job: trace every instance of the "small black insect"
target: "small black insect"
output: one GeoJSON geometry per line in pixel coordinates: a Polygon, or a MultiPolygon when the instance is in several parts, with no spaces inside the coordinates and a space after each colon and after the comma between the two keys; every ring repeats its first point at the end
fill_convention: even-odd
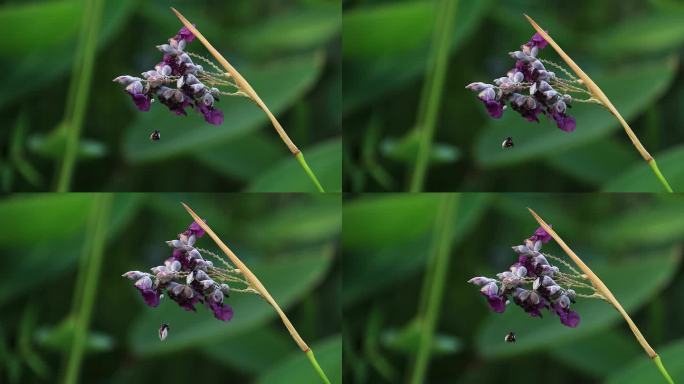
{"type": "Polygon", "coordinates": [[[161,137],[160,135],[160,131],[159,130],[155,130],[155,131],[151,133],[150,138],[153,141],[159,141],[161,137]]]}
{"type": "Polygon", "coordinates": [[[513,139],[512,141],[512,137],[507,137],[502,143],[502,145],[501,145],[503,149],[510,148],[514,146],[513,139]]]}
{"type": "Polygon", "coordinates": [[[159,337],[161,341],[163,341],[167,338],[168,334],[169,328],[168,324],[164,323],[162,323],[159,329],[159,337]]]}
{"type": "Polygon", "coordinates": [[[504,340],[509,343],[515,343],[516,341],[516,334],[512,331],[505,335],[505,336],[504,340]]]}

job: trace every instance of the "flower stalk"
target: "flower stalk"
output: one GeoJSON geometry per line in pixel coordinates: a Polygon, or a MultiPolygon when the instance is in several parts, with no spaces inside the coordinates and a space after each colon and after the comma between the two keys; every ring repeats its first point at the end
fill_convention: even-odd
{"type": "Polygon", "coordinates": [[[251,288],[252,288],[273,307],[293,339],[300,349],[304,352],[323,382],[329,384],[331,383],[318,363],[312,350],[301,337],[298,333],[296,329],[271,295],[257,277],[215,233],[188,205],[182,203],[183,206],[192,217],[197,224],[205,231],[241,273],[251,288]]]}
{"type": "Polygon", "coordinates": [[[531,25],[544,40],[550,44],[557,53],[578,77],[580,82],[589,90],[593,97],[609,110],[612,115],[620,122],[630,140],[643,159],[647,162],[654,173],[667,192],[674,193],[667,180],[660,171],[655,160],[645,148],[639,140],[629,125],[621,115],[617,109],[612,103],[601,89],[563,50],[530,16],[524,15],[531,25]]]}
{"type": "Polygon", "coordinates": [[[172,7],[171,9],[188,30],[196,37],[198,38],[209,52],[227,72],[228,76],[232,78],[239,90],[256,103],[259,108],[267,115],[278,135],[298,161],[309,178],[319,192],[325,192],[316,176],[306,162],[302,153],[289,137],[282,126],[267,106],[248,82],[213,46],[179,11],[172,7]]]}
{"type": "Polygon", "coordinates": [[[595,290],[619,312],[625,320],[639,343],[648,355],[654,362],[668,383],[672,384],[674,383],[664,366],[659,356],[647,341],[636,325],[622,306],[609,289],[601,280],[559,236],[536,212],[529,208],[527,208],[539,224],[556,242],[583,273],[591,283],[595,290]]]}

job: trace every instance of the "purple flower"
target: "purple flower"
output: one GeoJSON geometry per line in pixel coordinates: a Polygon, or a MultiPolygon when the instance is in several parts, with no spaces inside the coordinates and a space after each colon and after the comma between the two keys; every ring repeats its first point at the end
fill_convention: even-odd
{"type": "Polygon", "coordinates": [[[231,306],[227,304],[219,303],[212,301],[207,301],[206,303],[209,308],[213,311],[215,318],[224,321],[229,321],[232,319],[234,312],[231,306]]]}
{"type": "Polygon", "coordinates": [[[192,222],[188,228],[188,231],[192,234],[199,238],[203,237],[205,233],[204,229],[196,222],[192,222]]]}
{"type": "Polygon", "coordinates": [[[129,92],[130,95],[134,103],[139,110],[142,111],[146,112],[150,110],[151,102],[151,96],[140,93],[133,93],[129,92]]]}
{"type": "Polygon", "coordinates": [[[535,231],[533,235],[528,239],[535,242],[540,240],[543,244],[547,243],[552,239],[551,235],[546,232],[543,227],[538,227],[535,231]]]}
{"type": "Polygon", "coordinates": [[[146,304],[151,307],[158,307],[160,300],[160,293],[152,289],[153,283],[150,277],[146,275],[136,281],[135,286],[140,292],[146,304]]]}
{"type": "MultiPolygon", "coordinates": [[[[182,27],[174,38],[174,39],[179,40],[184,40],[188,42],[192,42],[195,38],[194,34],[188,29],[186,27],[182,27]]],[[[193,27],[195,27],[195,24],[193,24],[193,27]]]]}
{"type": "Polygon", "coordinates": [[[574,311],[569,310],[569,308],[564,308],[559,304],[557,303],[553,305],[553,310],[559,317],[562,324],[571,328],[574,328],[578,326],[580,322],[580,317],[578,313],[574,311]]]}
{"type": "Polygon", "coordinates": [[[219,125],[223,123],[224,117],[223,112],[210,106],[208,106],[203,103],[199,103],[198,106],[200,111],[204,116],[207,123],[214,125],[219,125]]]}
{"type": "Polygon", "coordinates": [[[489,296],[485,295],[487,299],[487,301],[490,307],[494,312],[498,313],[502,313],[505,311],[506,307],[506,298],[502,296],[489,296]]]}
{"type": "Polygon", "coordinates": [[[536,47],[540,49],[544,49],[548,44],[548,43],[539,33],[535,33],[526,45],[530,47],[536,47]]]}
{"type": "Polygon", "coordinates": [[[504,104],[502,102],[494,100],[482,100],[486,108],[486,109],[490,116],[497,119],[502,117],[504,108],[504,104]]]}
{"type": "Polygon", "coordinates": [[[576,128],[576,122],[574,118],[563,113],[553,112],[552,116],[556,122],[558,128],[566,132],[573,132],[576,128]]]}

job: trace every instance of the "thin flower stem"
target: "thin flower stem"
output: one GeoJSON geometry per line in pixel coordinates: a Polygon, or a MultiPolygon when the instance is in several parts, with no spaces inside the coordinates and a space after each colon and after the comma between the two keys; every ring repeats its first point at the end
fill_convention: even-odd
{"type": "Polygon", "coordinates": [[[579,257],[542,218],[538,215],[532,209],[528,208],[531,214],[545,231],[552,236],[556,242],[587,277],[597,291],[601,295],[622,315],[639,343],[648,355],[655,363],[665,378],[670,383],[674,383],[665,369],[659,357],[655,351],[649,344],[636,325],[622,306],[604,283],[600,279],[579,257]]]}
{"type": "Polygon", "coordinates": [[[284,129],[273,114],[255,91],[247,81],[213,46],[179,11],[172,7],[171,9],[188,30],[192,32],[195,37],[202,42],[202,43],[209,52],[227,72],[234,80],[237,87],[252,99],[257,105],[268,117],[277,133],[293,155],[297,158],[299,162],[319,192],[324,192],[313,171],[307,165],[302,156],[298,156],[301,152],[288,136],[284,129]]]}
{"type": "MultiPolygon", "coordinates": [[[[195,212],[186,203],[181,203],[197,224],[207,233],[228,258],[241,272],[249,283],[249,286],[258,292],[274,309],[281,319],[286,328],[295,342],[304,353],[312,351],[301,337],[293,325],[274,299],[260,281],[242,261],[237,256],[195,212]]],[[[317,363],[313,357],[313,353],[311,353],[309,358],[314,368],[321,376],[324,382],[328,384],[329,381],[317,363]]]]}
{"type": "Polygon", "coordinates": [[[457,194],[444,194],[435,221],[430,257],[425,276],[426,280],[423,285],[424,294],[420,295],[427,301],[421,307],[419,315],[420,339],[409,383],[416,384],[424,383],[431,352],[434,336],[434,332],[438,318],[440,305],[443,295],[449,263],[450,252],[452,247],[458,198],[457,194]]]}
{"type": "Polygon", "coordinates": [[[524,15],[539,35],[543,37],[554,49],[592,94],[597,99],[613,114],[620,123],[636,149],[654,172],[665,189],[671,194],[673,191],[665,177],[663,176],[653,158],[641,143],[629,125],[624,119],[613,104],[599,87],[560,47],[530,16],[524,15]]]}
{"type": "Polygon", "coordinates": [[[441,103],[442,91],[446,76],[450,47],[450,39],[456,13],[457,0],[441,0],[437,7],[437,18],[428,69],[426,79],[428,83],[423,90],[420,114],[423,118],[418,121],[416,127],[419,131],[419,146],[410,184],[410,192],[420,192],[423,188],[426,174],[429,163],[432,144],[438,114],[441,103]]]}
{"type": "Polygon", "coordinates": [[[66,369],[64,383],[69,384],[77,383],[82,360],[96,294],[107,236],[107,230],[112,202],[112,195],[107,193],[95,195],[85,241],[79,271],[78,280],[83,282],[76,286],[79,291],[75,296],[79,297],[77,310],[74,314],[74,331],[66,369]]]}
{"type": "Polygon", "coordinates": [[[65,112],[65,118],[63,127],[67,128],[65,150],[57,183],[57,192],[67,192],[70,188],[76,160],[79,150],[79,140],[88,102],[91,79],[94,65],[100,28],[103,4],[103,0],[88,0],[85,5],[79,40],[78,54],[74,61],[67,106],[65,112]]]}
{"type": "Polygon", "coordinates": [[[323,383],[328,384],[330,384],[330,380],[327,377],[325,373],[320,366],[312,350],[308,350],[305,354],[323,382],[323,383]]]}

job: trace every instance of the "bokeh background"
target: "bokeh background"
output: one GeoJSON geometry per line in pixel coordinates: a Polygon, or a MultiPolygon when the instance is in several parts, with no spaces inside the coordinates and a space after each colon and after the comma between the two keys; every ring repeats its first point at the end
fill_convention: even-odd
{"type": "MultiPolygon", "coordinates": [[[[147,307],[132,283],[120,275],[129,270],[144,270],[163,263],[171,251],[163,241],[174,239],[192,221],[179,202],[188,203],[258,276],[315,352],[320,363],[334,383],[341,383],[341,263],[338,250],[341,196],[226,194],[114,194],[110,216],[105,222],[106,235],[101,270],[95,281],[93,309],[79,383],[203,382],[270,383],[316,383],[320,380],[271,307],[256,295],[234,293],[227,300],[235,310],[235,317],[227,323],[216,320],[204,306],[198,306],[196,313],[186,312],[165,297],[158,308],[147,307]],[[156,334],[162,321],[170,326],[169,337],[162,343],[156,334]]],[[[93,263],[87,240],[92,238],[91,212],[100,202],[92,194],[28,195],[5,198],[0,201],[0,214],[9,224],[0,233],[0,251],[3,267],[0,282],[0,383],[61,383],[74,332],[74,317],[84,309],[73,303],[84,288],[77,288],[78,265],[93,263]]],[[[221,253],[207,235],[198,240],[197,246],[221,253]]]]}
{"type": "MultiPolygon", "coordinates": [[[[449,265],[446,273],[426,378],[425,383],[516,383],[539,382],[568,383],[658,383],[665,382],[617,312],[608,304],[597,300],[579,299],[574,308],[581,315],[581,324],[575,329],[564,327],[557,317],[544,313],[544,319],[532,318],[512,304],[503,315],[492,312],[476,287],[466,282],[473,276],[492,276],[506,269],[518,259],[510,248],[531,235],[538,225],[525,207],[532,207],[603,280],[630,314],[646,338],[659,354],[676,382],[684,380],[684,311],[681,305],[684,299],[684,269],[681,264],[684,229],[684,196],[660,196],[644,194],[466,194],[455,195],[455,209],[450,222],[454,229],[440,236],[435,224],[437,212],[443,211],[443,194],[359,196],[344,201],[343,245],[344,256],[343,280],[344,380],[351,383],[407,382],[424,327],[425,273],[435,259],[428,258],[435,243],[448,244],[449,265]],[[517,342],[511,345],[502,339],[510,330],[517,333],[517,342]]],[[[542,247],[546,253],[563,257],[562,250],[552,241],[542,247]]]]}
{"type": "MultiPolygon", "coordinates": [[[[663,191],[662,187],[633,147],[616,120],[600,106],[575,103],[571,111],[577,120],[577,131],[564,133],[544,117],[539,124],[529,123],[509,109],[500,120],[491,119],[474,93],[463,88],[474,80],[488,82],[505,74],[515,63],[507,54],[527,42],[534,31],[522,13],[531,15],[601,87],[629,122],[642,142],[654,157],[675,190],[684,190],[684,116],[679,108],[684,101],[684,87],[680,61],[684,39],[684,6],[677,0],[635,0],[581,1],[535,0],[485,1],[458,1],[450,42],[447,72],[437,119],[433,149],[424,191],[663,191]],[[516,147],[502,151],[501,143],[510,135],[516,147]]],[[[430,53],[437,1],[348,0],[343,2],[343,124],[345,132],[345,191],[398,191],[407,189],[418,146],[417,124],[430,53]]],[[[540,56],[558,62],[562,60],[550,49],[545,49],[540,56]]]]}
{"type": "MultiPolygon", "coordinates": [[[[89,96],[86,102],[78,161],[71,191],[241,191],[314,191],[313,186],[260,110],[248,99],[225,97],[217,104],[226,117],[222,126],[210,126],[197,112],[185,117],[173,115],[164,106],[155,104],[148,113],[138,111],[120,85],[111,80],[121,74],[135,75],[152,68],[160,61],[161,54],[155,47],[175,35],[182,25],[168,7],[178,8],[248,80],[277,117],[304,154],[326,190],[335,191],[341,189],[340,60],[340,42],[341,6],[339,0],[304,0],[166,1],[104,0],[103,16],[98,35],[89,96]],[[161,131],[161,140],[153,143],[148,136],[155,130],[161,131]]],[[[0,44],[1,65],[4,80],[0,93],[0,121],[4,128],[0,133],[0,187],[5,191],[31,191],[54,190],[60,161],[64,154],[65,130],[64,116],[72,104],[68,95],[84,9],[86,0],[14,1],[0,3],[0,32],[6,37],[0,44]]],[[[187,50],[209,56],[200,42],[194,41],[187,50]]]]}

